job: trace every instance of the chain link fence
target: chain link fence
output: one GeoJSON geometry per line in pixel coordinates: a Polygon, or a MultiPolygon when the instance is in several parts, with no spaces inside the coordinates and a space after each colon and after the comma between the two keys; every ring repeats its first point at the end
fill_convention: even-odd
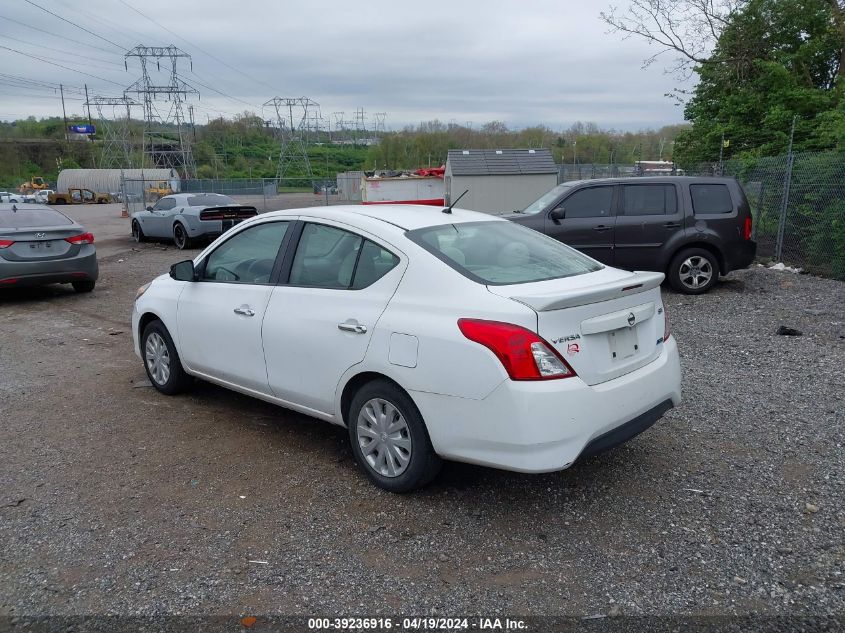
{"type": "MultiPolygon", "coordinates": [[[[754,239],[758,242],[758,259],[781,261],[818,275],[845,280],[845,152],[807,152],[753,159],[738,159],[697,165],[691,168],[675,171],[679,175],[735,177],[743,185],[751,207],[754,220],[754,239]]],[[[635,165],[560,165],[560,181],[612,177],[636,177],[639,171],[635,165]]]]}
{"type": "Polygon", "coordinates": [[[360,176],[339,174],[335,178],[245,179],[196,179],[171,181],[167,188],[159,189],[157,184],[148,180],[122,179],[119,199],[124,205],[127,214],[155,206],[160,198],[171,193],[215,193],[228,196],[240,204],[256,207],[259,212],[305,207],[360,203],[360,176]]]}
{"type": "MultiPolygon", "coordinates": [[[[845,280],[845,152],[814,152],[753,159],[740,159],[698,165],[687,170],[676,170],[678,174],[702,176],[731,176],[737,178],[746,191],[754,219],[754,239],[758,242],[758,259],[781,261],[819,275],[845,280]]],[[[340,204],[361,204],[361,171],[342,172],[332,178],[250,179],[213,180],[205,179],[174,181],[171,186],[181,192],[223,193],[241,204],[254,206],[261,212],[283,209],[340,204]]],[[[634,165],[586,164],[560,165],[560,181],[613,177],[635,177],[642,171],[634,165]]],[[[155,204],[159,197],[170,192],[158,190],[148,181],[123,179],[120,195],[128,214],[155,204]]]]}

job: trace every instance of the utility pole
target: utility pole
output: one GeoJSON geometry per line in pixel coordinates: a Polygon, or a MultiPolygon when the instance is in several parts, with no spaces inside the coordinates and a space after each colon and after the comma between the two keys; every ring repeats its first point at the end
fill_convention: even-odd
{"type": "Polygon", "coordinates": [[[724,139],[724,128],[721,133],[720,149],[719,156],[719,176],[723,176],[723,161],[724,139]]]}
{"type": "MultiPolygon", "coordinates": [[[[85,105],[87,109],[88,119],[89,126],[93,127],[92,117],[91,116],[90,103],[88,93],[87,84],[88,83],[84,84],[86,100],[85,105]]],[[[89,134],[89,140],[93,143],[94,141],[94,133],[89,134]]]]}
{"type": "Polygon", "coordinates": [[[64,85],[60,84],[60,90],[62,106],[63,111],[64,129],[65,139],[67,143],[69,141],[68,130],[68,124],[65,107],[65,102],[63,94],[63,86],[64,85]]]}

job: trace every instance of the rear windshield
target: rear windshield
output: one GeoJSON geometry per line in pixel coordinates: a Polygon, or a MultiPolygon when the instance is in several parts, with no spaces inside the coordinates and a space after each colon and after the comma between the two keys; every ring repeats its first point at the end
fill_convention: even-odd
{"type": "Polygon", "coordinates": [[[219,194],[201,194],[194,196],[189,196],[187,199],[189,206],[220,206],[237,204],[235,200],[227,196],[219,194]]]}
{"type": "Polygon", "coordinates": [[[5,228],[37,228],[69,225],[73,223],[70,219],[61,213],[52,209],[40,208],[33,208],[26,206],[15,211],[7,210],[0,210],[0,229],[5,228]]]}
{"type": "Polygon", "coordinates": [[[571,248],[534,230],[506,221],[493,221],[444,225],[414,230],[407,233],[408,237],[465,276],[482,284],[501,285],[528,283],[583,274],[600,270],[603,266],[571,248]]]}
{"type": "Polygon", "coordinates": [[[535,214],[544,210],[562,194],[572,186],[565,183],[557,186],[544,194],[538,199],[524,209],[521,213],[528,214],[535,214]]]}

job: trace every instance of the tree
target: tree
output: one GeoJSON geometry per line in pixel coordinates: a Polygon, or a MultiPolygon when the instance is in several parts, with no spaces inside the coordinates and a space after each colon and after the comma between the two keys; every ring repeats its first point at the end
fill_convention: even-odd
{"type": "Polygon", "coordinates": [[[670,70],[686,78],[692,73],[695,67],[711,63],[710,52],[716,44],[723,30],[729,23],[732,17],[746,6],[748,0],[631,0],[626,12],[612,6],[605,12],[600,12],[600,18],[615,32],[623,33],[625,37],[639,37],[658,47],[659,51],[642,61],[646,68],[666,53],[675,54],[674,64],[670,70]]]}
{"type": "Polygon", "coordinates": [[[699,80],[686,103],[684,115],[693,125],[677,137],[674,158],[685,165],[735,155],[770,155],[786,152],[792,120],[796,118],[795,149],[823,150],[841,146],[845,131],[845,114],[843,110],[845,31],[845,0],[634,0],[627,15],[612,11],[602,16],[614,29],[638,36],[663,47],[645,63],[670,50],[679,55],[673,70],[683,69],[697,73],[699,80]]]}

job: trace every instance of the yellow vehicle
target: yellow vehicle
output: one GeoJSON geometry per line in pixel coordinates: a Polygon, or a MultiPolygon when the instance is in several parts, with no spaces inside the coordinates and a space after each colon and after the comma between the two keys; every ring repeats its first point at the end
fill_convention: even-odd
{"type": "Polygon", "coordinates": [[[154,202],[162,197],[174,193],[168,181],[158,181],[157,183],[147,188],[145,192],[145,201],[150,201],[154,202]]]}
{"type": "Polygon", "coordinates": [[[81,188],[69,188],[68,192],[56,192],[48,195],[48,204],[62,205],[65,204],[103,204],[111,201],[111,196],[106,193],[95,193],[89,189],[81,188]]]}
{"type": "Polygon", "coordinates": [[[34,176],[27,182],[22,183],[18,188],[18,192],[22,194],[32,194],[38,191],[43,190],[48,188],[48,184],[41,176],[34,176]]]}

